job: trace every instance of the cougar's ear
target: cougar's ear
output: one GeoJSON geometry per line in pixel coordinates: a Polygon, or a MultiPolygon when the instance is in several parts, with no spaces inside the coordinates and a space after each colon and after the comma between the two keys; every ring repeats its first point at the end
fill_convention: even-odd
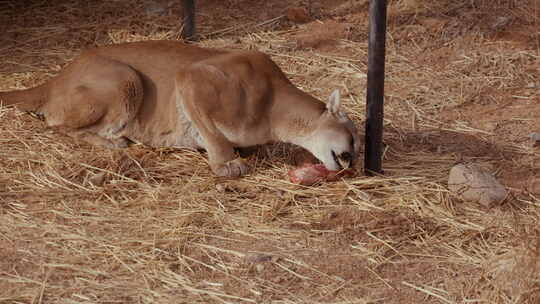
{"type": "Polygon", "coordinates": [[[339,89],[337,89],[333,91],[330,96],[326,107],[327,107],[328,112],[332,114],[336,114],[339,112],[341,103],[340,93],[339,89]]]}

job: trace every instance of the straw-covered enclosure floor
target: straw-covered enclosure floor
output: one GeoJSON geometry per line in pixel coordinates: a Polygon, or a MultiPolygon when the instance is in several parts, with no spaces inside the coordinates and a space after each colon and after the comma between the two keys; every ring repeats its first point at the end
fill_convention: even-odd
{"type": "MultiPolygon", "coordinates": [[[[101,149],[46,129],[40,120],[11,108],[0,107],[0,303],[540,303],[540,148],[533,145],[527,135],[540,131],[540,3],[535,0],[463,0],[455,1],[389,0],[388,19],[384,176],[354,178],[308,187],[293,185],[285,177],[299,151],[290,145],[264,145],[247,156],[254,172],[241,179],[219,179],[210,172],[204,153],[136,146],[121,150],[101,149]],[[449,168],[460,162],[475,162],[490,170],[510,190],[506,201],[490,208],[461,200],[447,190],[449,168]]],[[[238,49],[258,49],[271,55],[297,86],[324,100],[335,87],[341,89],[345,105],[363,132],[367,57],[367,1],[295,1],[199,0],[197,21],[202,46],[238,49]]],[[[149,39],[180,39],[181,1],[122,0],[108,1],[12,1],[0,2],[0,91],[31,87],[53,76],[83,48],[106,44],[149,39]]]]}

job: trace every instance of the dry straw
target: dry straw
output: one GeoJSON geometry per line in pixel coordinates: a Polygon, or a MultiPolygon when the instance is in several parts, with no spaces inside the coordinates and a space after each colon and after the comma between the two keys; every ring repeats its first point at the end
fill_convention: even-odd
{"type": "MultiPolygon", "coordinates": [[[[123,150],[109,150],[93,147],[49,130],[37,118],[0,106],[0,303],[539,303],[540,194],[527,183],[540,176],[540,153],[517,131],[538,131],[539,116],[498,116],[496,129],[476,123],[517,101],[529,104],[530,112],[539,111],[538,90],[526,88],[531,82],[538,88],[538,73],[530,72],[540,61],[537,1],[434,1],[389,1],[384,176],[354,178],[307,188],[289,183],[285,177],[299,151],[285,144],[260,147],[247,156],[255,171],[242,179],[216,179],[209,170],[203,153],[136,146],[123,150]],[[461,201],[446,190],[446,178],[451,166],[460,161],[479,162],[493,169],[510,188],[510,195],[503,205],[488,209],[461,201]],[[497,26],[501,21],[521,37],[509,37],[497,26]],[[469,112],[481,109],[476,119],[469,112]]],[[[287,1],[270,1],[268,5],[249,1],[200,2],[199,31],[204,39],[199,45],[237,49],[257,49],[270,54],[298,86],[322,99],[335,87],[342,89],[346,107],[361,127],[363,121],[366,62],[366,1],[338,1],[340,6],[322,8],[311,2],[311,12],[322,21],[294,26],[282,15],[287,1]],[[332,19],[350,23],[354,33],[336,37],[316,36],[328,43],[306,48],[312,24],[332,19]],[[276,13],[268,18],[255,19],[264,9],[276,13]]],[[[30,87],[53,76],[84,47],[148,39],[178,39],[180,9],[175,2],[164,6],[160,1],[111,1],[73,1],[9,2],[0,9],[1,44],[0,88],[4,90],[30,87]]]]}

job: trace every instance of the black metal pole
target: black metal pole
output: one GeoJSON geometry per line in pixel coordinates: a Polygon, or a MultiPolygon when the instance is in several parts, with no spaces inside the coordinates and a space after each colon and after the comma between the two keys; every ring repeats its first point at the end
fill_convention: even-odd
{"type": "Polygon", "coordinates": [[[195,22],[195,0],[182,0],[183,12],[184,16],[183,21],[183,25],[182,36],[184,39],[192,41],[196,39],[195,22]]]}
{"type": "Polygon", "coordinates": [[[385,66],[385,54],[386,20],[387,6],[386,0],[371,0],[370,5],[368,55],[367,97],[366,108],[365,145],[365,173],[369,175],[376,173],[382,173],[382,149],[384,90],[385,66]]]}

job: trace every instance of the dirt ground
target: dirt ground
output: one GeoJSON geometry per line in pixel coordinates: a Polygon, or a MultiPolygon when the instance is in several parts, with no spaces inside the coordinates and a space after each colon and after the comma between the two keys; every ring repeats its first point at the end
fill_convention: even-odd
{"type": "MultiPolygon", "coordinates": [[[[453,1],[395,0],[389,1],[387,42],[383,176],[363,176],[307,187],[290,184],[285,177],[301,150],[284,144],[259,147],[246,157],[254,169],[250,176],[238,179],[215,178],[209,170],[204,153],[170,149],[153,149],[138,145],[120,151],[97,148],[46,129],[40,120],[11,108],[0,107],[0,303],[540,303],[540,146],[532,143],[528,135],[540,131],[540,3],[535,0],[466,0],[453,1]],[[448,171],[457,163],[477,162],[492,172],[510,190],[506,201],[490,208],[462,201],[447,190],[448,171]]],[[[368,1],[348,0],[297,1],[197,0],[197,29],[203,46],[236,49],[258,49],[271,55],[298,87],[324,100],[335,87],[341,89],[345,106],[363,133],[367,63],[368,1]]],[[[53,76],[83,48],[119,42],[153,39],[180,39],[181,1],[122,0],[106,1],[3,1],[0,5],[0,91],[31,87],[53,76]]]]}

